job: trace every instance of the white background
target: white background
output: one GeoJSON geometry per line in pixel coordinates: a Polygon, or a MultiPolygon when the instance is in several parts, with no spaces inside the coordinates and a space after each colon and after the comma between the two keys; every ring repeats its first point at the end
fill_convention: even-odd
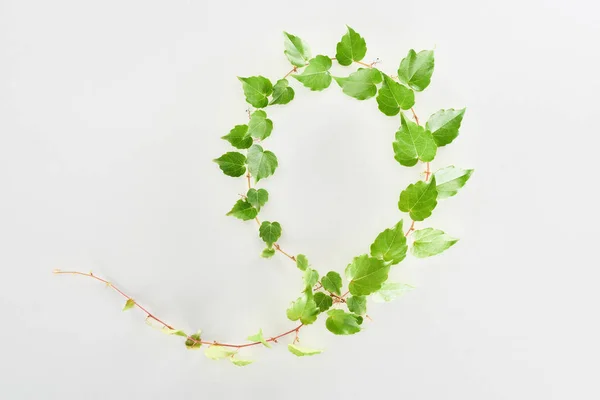
{"type": "MultiPolygon", "coordinates": [[[[186,1],[5,1],[0,2],[0,387],[2,399],[262,398],[271,399],[403,398],[408,399],[596,399],[599,350],[597,232],[597,187],[595,168],[600,60],[598,46],[600,9],[594,1],[500,1],[448,0],[402,2],[248,1],[238,3],[186,1]],[[238,342],[261,328],[270,336],[295,326],[285,318],[285,308],[301,288],[301,273],[284,257],[259,258],[262,246],[252,222],[244,223],[224,215],[244,189],[244,180],[225,177],[211,160],[230,148],[219,137],[247,119],[241,86],[235,77],[262,74],[274,80],[288,72],[281,31],[292,31],[310,43],[314,53],[332,55],[348,23],[368,40],[367,62],[379,57],[381,69],[392,75],[408,49],[436,49],[436,68],[430,88],[417,96],[416,110],[423,120],[437,109],[468,106],[459,140],[440,151],[433,169],[452,164],[477,170],[460,195],[440,203],[432,218],[418,225],[440,228],[462,240],[443,255],[424,260],[409,258],[392,272],[393,279],[411,283],[418,288],[394,303],[372,306],[365,331],[352,337],[333,337],[320,321],[301,332],[302,345],[327,349],[322,355],[296,359],[281,344],[272,350],[255,347],[245,353],[258,362],[244,369],[206,359],[201,352],[186,351],[180,338],[166,336],[146,326],[139,311],[122,313],[123,298],[88,278],[51,275],[53,268],[93,271],[111,281],[174,326],[190,331],[203,328],[205,338],[238,342]]],[[[418,178],[423,166],[406,169],[393,160],[391,142],[399,120],[381,115],[374,100],[360,102],[343,95],[335,83],[323,93],[312,93],[294,82],[297,98],[288,106],[268,109],[276,127],[265,145],[279,156],[280,168],[264,184],[271,196],[262,218],[280,221],[284,229],[281,245],[294,254],[304,252],[319,271],[342,270],[353,256],[366,252],[375,235],[402,217],[396,205],[400,190],[418,178]]],[[[336,66],[333,71],[340,76],[356,69],[336,66]]]]}

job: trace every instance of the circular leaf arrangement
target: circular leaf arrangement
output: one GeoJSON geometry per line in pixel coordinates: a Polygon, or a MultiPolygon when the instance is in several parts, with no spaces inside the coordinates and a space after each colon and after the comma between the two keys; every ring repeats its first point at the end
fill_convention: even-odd
{"type": "Polygon", "coordinates": [[[303,327],[315,323],[320,315],[324,314],[326,329],[336,335],[351,335],[360,332],[367,313],[368,300],[388,302],[410,289],[411,285],[387,281],[390,269],[404,260],[409,250],[414,257],[423,258],[440,254],[459,240],[438,229],[427,227],[417,229],[416,224],[428,218],[441,200],[456,195],[469,179],[473,170],[450,166],[431,172],[430,165],[440,148],[449,144],[457,138],[465,109],[444,109],[432,114],[423,127],[414,111],[415,93],[423,91],[430,83],[434,68],[434,51],[410,51],[400,63],[396,75],[388,75],[376,68],[378,61],[367,63],[363,62],[367,49],[365,39],[349,27],[337,45],[335,57],[320,55],[312,56],[306,41],[284,31],[285,55],[294,67],[274,84],[263,76],[239,77],[246,101],[254,110],[248,109],[248,123],[234,126],[223,138],[236,148],[214,160],[226,176],[246,178],[247,192],[236,201],[227,215],[246,221],[255,221],[258,226],[258,235],[266,245],[261,256],[268,259],[278,252],[292,261],[302,273],[302,295],[291,302],[286,311],[287,319],[298,322],[294,328],[274,336],[266,336],[261,329],[241,344],[230,344],[204,338],[200,331],[191,334],[175,328],[159,319],[114,285],[92,273],[55,270],[56,274],[75,274],[89,277],[104,283],[126,298],[123,310],[138,308],[146,314],[146,322],[167,334],[184,337],[187,349],[204,348],[209,359],[228,359],[236,366],[244,366],[253,362],[239,355],[242,349],[253,346],[270,347],[284,337],[293,337],[287,349],[296,356],[318,355],[322,350],[299,345],[299,332],[303,327]],[[408,215],[410,221],[406,229],[402,219],[377,235],[367,253],[355,257],[344,270],[347,287],[339,272],[331,271],[322,274],[310,265],[304,254],[293,255],[285,251],[278,243],[284,229],[278,221],[260,221],[259,213],[269,200],[267,189],[255,187],[258,183],[274,174],[278,166],[278,157],[264,146],[275,126],[264,108],[289,104],[295,98],[295,91],[290,84],[290,77],[312,91],[324,91],[335,81],[345,94],[359,100],[375,99],[379,110],[386,116],[399,118],[399,127],[392,144],[395,158],[401,166],[412,167],[421,162],[425,165],[424,179],[409,185],[399,194],[398,209],[408,215]],[[343,77],[334,76],[329,72],[334,61],[343,66],[359,65],[358,69],[343,77]],[[410,112],[411,117],[405,116],[404,111],[410,112]]]}

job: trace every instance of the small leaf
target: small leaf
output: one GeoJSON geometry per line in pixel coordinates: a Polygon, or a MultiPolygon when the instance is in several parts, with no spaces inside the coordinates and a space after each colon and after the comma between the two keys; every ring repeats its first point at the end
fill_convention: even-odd
{"type": "Polygon", "coordinates": [[[308,268],[309,264],[307,257],[303,254],[300,254],[296,256],[296,264],[299,269],[303,271],[304,271],[308,268]]]}
{"type": "Polygon", "coordinates": [[[136,303],[135,302],[133,299],[129,298],[126,302],[124,306],[122,311],[125,311],[134,308],[136,303]]]}
{"type": "Polygon", "coordinates": [[[314,349],[307,348],[298,346],[294,344],[288,344],[288,350],[293,354],[297,356],[310,356],[322,353],[322,350],[314,349]]]}
{"type": "Polygon", "coordinates": [[[251,205],[247,200],[239,199],[235,204],[231,210],[225,215],[229,216],[233,216],[237,218],[245,221],[253,219],[258,215],[258,210],[251,205]]]}
{"type": "Polygon", "coordinates": [[[387,75],[383,74],[383,84],[379,91],[376,99],[378,104],[378,108],[386,115],[393,116],[397,115],[400,109],[407,110],[411,108],[415,104],[414,92],[410,89],[396,82],[387,75]]]}
{"type": "Polygon", "coordinates": [[[331,271],[321,278],[321,283],[324,289],[328,291],[336,294],[341,295],[342,280],[340,274],[334,271],[331,271]]]}
{"type": "Polygon", "coordinates": [[[303,276],[303,280],[305,285],[305,290],[308,290],[312,291],[313,286],[318,282],[319,276],[318,272],[316,270],[309,268],[307,268],[304,272],[303,276]]]}
{"type": "Polygon", "coordinates": [[[198,333],[190,335],[190,336],[185,342],[186,349],[187,348],[191,350],[192,349],[196,349],[200,348],[202,344],[201,341],[201,332],[199,331],[198,333]]]}
{"type": "Polygon", "coordinates": [[[430,83],[434,68],[434,56],[433,51],[429,51],[425,50],[418,53],[411,49],[406,57],[401,62],[398,71],[398,77],[400,81],[417,91],[423,91],[430,83]]]}
{"type": "Polygon", "coordinates": [[[264,338],[263,333],[261,328],[258,333],[247,337],[247,341],[248,340],[252,342],[261,342],[265,347],[270,348],[271,348],[271,346],[264,338]]]}
{"type": "Polygon", "coordinates": [[[387,302],[391,301],[397,297],[414,288],[412,286],[407,284],[390,282],[387,282],[382,285],[381,289],[373,294],[371,298],[376,302],[387,302]]]}
{"type": "Polygon", "coordinates": [[[419,160],[426,162],[432,161],[436,155],[437,147],[433,138],[430,132],[424,128],[411,121],[407,120],[403,113],[401,113],[401,125],[400,130],[396,132],[396,139],[393,143],[393,147],[395,155],[395,159],[403,166],[415,166],[419,160]]]}
{"type": "Polygon", "coordinates": [[[260,145],[254,144],[248,151],[247,159],[249,172],[255,177],[255,181],[258,182],[259,180],[273,175],[278,165],[277,157],[270,151],[265,151],[260,145]]]}
{"type": "Polygon", "coordinates": [[[255,76],[246,78],[240,77],[237,78],[242,82],[245,96],[248,103],[254,107],[259,108],[265,108],[268,104],[268,96],[270,96],[273,91],[272,83],[266,78],[262,76],[255,76]]]}
{"type": "Polygon", "coordinates": [[[441,110],[431,115],[426,124],[427,128],[432,134],[437,146],[444,146],[450,143],[458,136],[460,127],[466,108],[458,110],[451,109],[445,110],[441,110]]]}
{"type": "Polygon", "coordinates": [[[318,91],[326,89],[330,85],[332,78],[329,71],[332,65],[331,59],[327,56],[319,55],[310,60],[308,65],[301,74],[297,74],[291,75],[306,87],[314,91],[318,91]]]}
{"type": "Polygon", "coordinates": [[[332,306],[333,302],[332,298],[324,293],[320,292],[318,292],[314,294],[314,300],[321,313],[327,310],[332,306]]]}
{"type": "Polygon", "coordinates": [[[290,62],[295,66],[299,67],[303,67],[306,63],[311,57],[311,53],[308,45],[305,41],[298,37],[288,33],[284,31],[284,44],[285,48],[284,53],[290,62]]]}
{"type": "Polygon", "coordinates": [[[341,88],[342,88],[344,93],[359,100],[364,100],[372,97],[377,94],[377,84],[381,83],[382,79],[380,71],[375,68],[366,69],[362,68],[345,78],[339,77],[333,77],[341,88]]]}
{"type": "Polygon", "coordinates": [[[353,313],[358,315],[362,315],[366,314],[367,306],[367,300],[366,296],[350,296],[347,301],[348,310],[353,313]]]}
{"type": "Polygon", "coordinates": [[[436,181],[435,176],[431,178],[429,183],[422,181],[409,185],[405,190],[401,192],[398,205],[400,210],[404,212],[408,212],[411,218],[415,221],[422,221],[430,216],[437,204],[437,198],[436,181]]]}
{"type": "Polygon", "coordinates": [[[337,44],[336,51],[336,58],[339,63],[344,66],[351,65],[353,61],[361,61],[366,54],[367,49],[365,40],[349,26],[347,26],[347,33],[342,37],[341,41],[337,44]]]}
{"type": "Polygon", "coordinates": [[[268,247],[262,250],[261,257],[266,258],[270,258],[274,256],[275,254],[275,249],[272,248],[272,247],[268,247]]]}
{"type": "Polygon", "coordinates": [[[222,137],[222,139],[226,140],[233,146],[239,149],[246,149],[250,147],[253,142],[252,138],[248,134],[248,125],[236,125],[228,134],[222,137]]]}
{"type": "Polygon", "coordinates": [[[431,228],[426,228],[424,229],[415,231],[413,234],[414,242],[411,251],[414,256],[420,258],[424,258],[439,254],[453,245],[459,240],[452,237],[443,232],[443,231],[431,228]]]}
{"type": "Polygon", "coordinates": [[[328,311],[329,316],[326,321],[326,328],[331,332],[337,335],[347,335],[354,334],[360,331],[360,326],[363,320],[362,317],[342,311],[342,310],[337,309],[328,311]]]}
{"type": "Polygon", "coordinates": [[[436,180],[436,188],[438,192],[438,199],[444,199],[456,195],[459,189],[464,186],[471,176],[474,170],[472,169],[463,170],[454,166],[450,166],[437,171],[434,175],[436,180]]]}
{"type": "Polygon", "coordinates": [[[212,161],[218,164],[220,169],[227,175],[233,177],[238,177],[243,175],[246,171],[246,158],[243,154],[236,152],[229,152],[212,161]]]}
{"type": "Polygon", "coordinates": [[[184,332],[181,330],[172,329],[165,326],[164,326],[159,330],[164,333],[170,335],[174,335],[178,336],[187,337],[188,335],[184,332]]]}
{"type": "Polygon", "coordinates": [[[353,262],[347,266],[345,271],[347,279],[350,281],[349,286],[349,290],[352,295],[359,296],[368,295],[380,289],[382,285],[388,278],[389,266],[380,259],[372,258],[365,254],[354,258],[353,262]]]}
{"type": "Polygon", "coordinates": [[[241,359],[230,357],[231,362],[235,365],[238,366],[246,366],[251,364],[254,362],[253,360],[241,359]]]}
{"type": "Polygon", "coordinates": [[[281,225],[277,222],[263,221],[259,229],[259,235],[268,246],[269,248],[280,238],[282,230],[281,225]]]}
{"type": "Polygon", "coordinates": [[[273,90],[272,101],[271,99],[270,105],[275,105],[277,104],[284,105],[290,102],[294,99],[295,93],[292,87],[290,87],[287,79],[280,79],[275,83],[273,90]]]}
{"type": "Polygon", "coordinates": [[[316,320],[318,315],[320,311],[316,304],[314,299],[312,295],[310,296],[305,293],[295,301],[291,303],[290,307],[287,309],[286,314],[290,320],[295,321],[299,320],[306,325],[311,324],[316,320]]]}
{"type": "Polygon", "coordinates": [[[266,139],[271,133],[273,128],[273,124],[272,120],[268,119],[265,111],[261,110],[256,110],[251,116],[248,125],[248,134],[253,137],[262,140],[266,139]]]}
{"type": "Polygon", "coordinates": [[[247,200],[251,205],[259,211],[265,205],[268,200],[268,194],[267,190],[263,189],[258,189],[250,188],[246,194],[247,200]]]}
{"type": "Polygon", "coordinates": [[[210,345],[205,351],[205,356],[211,359],[217,360],[233,356],[238,352],[227,347],[216,345],[210,345]]]}
{"type": "Polygon", "coordinates": [[[389,263],[393,265],[397,264],[405,258],[407,250],[406,238],[403,229],[403,222],[401,219],[393,228],[385,230],[379,234],[370,248],[371,256],[389,263]]]}

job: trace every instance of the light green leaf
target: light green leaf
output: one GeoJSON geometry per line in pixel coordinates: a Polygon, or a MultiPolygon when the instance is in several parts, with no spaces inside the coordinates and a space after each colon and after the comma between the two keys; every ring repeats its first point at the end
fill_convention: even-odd
{"type": "Polygon", "coordinates": [[[472,169],[463,170],[454,166],[449,166],[435,172],[436,186],[438,193],[438,199],[448,198],[457,194],[458,190],[464,186],[471,176],[474,170],[472,169]]]}
{"type": "Polygon", "coordinates": [[[321,313],[327,310],[332,306],[333,302],[332,298],[328,295],[324,293],[320,292],[318,292],[314,294],[314,300],[321,313]]]}
{"type": "Polygon", "coordinates": [[[387,282],[383,284],[381,289],[373,294],[371,298],[376,302],[382,303],[391,301],[397,297],[414,288],[413,286],[407,284],[390,282],[387,282]]]}
{"type": "Polygon", "coordinates": [[[358,315],[362,315],[366,314],[367,306],[367,300],[366,296],[350,296],[347,301],[348,310],[353,313],[358,315]]]}
{"type": "Polygon", "coordinates": [[[310,296],[306,293],[305,293],[295,301],[291,303],[290,307],[287,309],[286,314],[289,319],[293,321],[300,320],[304,325],[312,324],[316,320],[318,315],[320,311],[316,304],[312,294],[310,296]]]}
{"type": "Polygon", "coordinates": [[[271,99],[270,105],[275,105],[277,104],[284,105],[290,102],[294,99],[295,93],[292,87],[290,87],[287,79],[280,79],[275,83],[273,90],[272,101],[271,99]]]}
{"type": "Polygon", "coordinates": [[[265,205],[268,200],[268,192],[264,189],[258,189],[250,188],[246,194],[248,202],[255,208],[259,211],[265,205]]]}
{"type": "Polygon", "coordinates": [[[265,151],[260,145],[254,144],[248,151],[247,160],[249,172],[255,177],[255,181],[258,182],[259,180],[273,175],[278,165],[277,157],[270,151],[265,151]]]}
{"type": "Polygon", "coordinates": [[[294,344],[288,344],[288,350],[293,354],[297,356],[310,356],[322,353],[322,350],[314,349],[307,348],[298,346],[294,344]]]}
{"type": "Polygon", "coordinates": [[[436,180],[434,175],[429,183],[422,181],[409,185],[405,190],[401,192],[398,205],[401,211],[409,213],[411,218],[415,221],[422,221],[430,216],[437,203],[437,199],[436,180]]]}
{"type": "Polygon", "coordinates": [[[270,348],[271,348],[271,346],[264,338],[263,333],[261,328],[258,333],[247,337],[247,341],[248,340],[252,342],[261,342],[265,347],[270,348]]]}
{"type": "Polygon", "coordinates": [[[299,269],[303,271],[304,271],[308,268],[309,264],[307,257],[303,254],[300,254],[296,256],[296,264],[299,269]]]}
{"type": "Polygon", "coordinates": [[[253,360],[241,359],[230,357],[231,362],[235,365],[238,366],[246,366],[251,364],[254,362],[253,360]]]}
{"type": "Polygon", "coordinates": [[[434,68],[434,56],[433,51],[425,50],[418,53],[411,49],[406,57],[401,62],[398,71],[398,77],[400,81],[417,91],[423,91],[430,83],[434,68]]]}
{"type": "Polygon", "coordinates": [[[310,49],[308,45],[305,41],[298,37],[288,33],[284,31],[284,44],[285,48],[284,53],[290,62],[295,66],[299,67],[303,67],[306,63],[311,57],[310,49]]]}
{"type": "Polygon", "coordinates": [[[273,128],[273,124],[272,120],[268,119],[265,111],[261,110],[256,110],[251,116],[248,125],[248,134],[253,137],[262,140],[266,139],[271,133],[273,128]]]}
{"type": "Polygon", "coordinates": [[[340,274],[334,271],[331,271],[321,278],[321,283],[324,289],[328,291],[336,294],[341,295],[342,280],[340,274]]]}
{"type": "Polygon", "coordinates": [[[303,280],[305,285],[305,289],[308,290],[312,291],[313,286],[316,284],[319,278],[319,275],[317,271],[313,269],[309,268],[307,268],[304,272],[303,276],[303,280]]]}
{"type": "Polygon", "coordinates": [[[372,97],[377,94],[377,84],[381,83],[382,79],[381,72],[375,68],[366,69],[361,67],[360,69],[344,78],[340,77],[333,77],[341,88],[342,88],[344,93],[359,100],[364,100],[372,97]]]}
{"type": "Polygon", "coordinates": [[[231,143],[231,145],[239,149],[246,149],[250,147],[253,142],[252,137],[248,133],[248,125],[237,125],[227,134],[221,138],[231,143]]]}
{"type": "Polygon", "coordinates": [[[382,284],[388,279],[389,265],[378,259],[372,258],[365,254],[354,258],[351,264],[348,265],[345,271],[347,279],[350,281],[349,286],[349,290],[351,294],[357,296],[368,295],[380,289],[382,284]]]}
{"type": "Polygon", "coordinates": [[[202,344],[201,341],[201,330],[196,333],[191,335],[190,336],[185,342],[186,349],[187,348],[191,350],[192,349],[196,349],[200,348],[202,344]]]}
{"type": "Polygon", "coordinates": [[[258,210],[251,205],[247,200],[239,199],[235,204],[231,210],[225,215],[229,216],[233,216],[237,218],[245,221],[253,219],[258,215],[258,210]]]}
{"type": "Polygon", "coordinates": [[[411,251],[414,256],[420,258],[424,258],[439,254],[453,245],[459,240],[452,237],[443,232],[443,231],[431,228],[425,228],[414,232],[413,235],[414,240],[411,251]]]}
{"type": "Polygon", "coordinates": [[[420,160],[426,162],[432,161],[436,155],[437,147],[433,138],[430,132],[421,126],[409,120],[401,112],[401,125],[400,130],[396,132],[396,139],[393,143],[393,147],[395,155],[395,159],[403,166],[414,166],[420,160]]]}
{"type": "Polygon", "coordinates": [[[360,331],[360,326],[363,322],[363,318],[359,316],[353,314],[347,313],[338,309],[328,311],[329,316],[326,321],[326,328],[331,332],[337,335],[348,335],[356,333],[360,331]]]}
{"type": "Polygon", "coordinates": [[[310,60],[308,65],[301,74],[297,74],[291,75],[306,87],[314,91],[318,91],[326,89],[330,85],[332,78],[329,71],[332,65],[331,59],[327,56],[319,55],[310,60]]]}
{"type": "Polygon", "coordinates": [[[268,96],[270,96],[273,91],[272,83],[266,78],[262,76],[254,76],[246,78],[238,77],[238,78],[242,83],[245,96],[248,103],[254,107],[259,108],[265,108],[268,104],[268,96]]]}
{"type": "Polygon", "coordinates": [[[371,256],[389,263],[393,265],[397,264],[405,258],[407,250],[406,238],[403,229],[403,222],[401,219],[393,228],[385,230],[379,234],[373,243],[370,248],[371,256]]]}
{"type": "Polygon", "coordinates": [[[134,308],[136,304],[134,300],[130,298],[128,298],[122,310],[123,311],[125,311],[134,308]]]}
{"type": "Polygon", "coordinates": [[[395,81],[387,75],[383,74],[383,84],[379,90],[376,100],[377,100],[379,110],[383,112],[385,115],[392,116],[397,115],[400,109],[407,110],[411,108],[415,103],[414,92],[410,89],[395,81]]]}
{"type": "Polygon", "coordinates": [[[187,337],[188,335],[184,332],[181,330],[172,329],[165,326],[161,328],[161,332],[162,332],[169,335],[174,335],[178,336],[187,337]]]}
{"type": "Polygon", "coordinates": [[[339,63],[344,66],[351,65],[353,61],[361,61],[366,54],[367,49],[365,40],[349,26],[347,26],[347,33],[342,37],[341,41],[337,44],[336,51],[336,58],[339,63]]]}
{"type": "Polygon", "coordinates": [[[445,110],[441,110],[431,115],[426,124],[427,129],[431,132],[437,146],[444,146],[450,143],[458,136],[460,127],[466,108],[458,110],[451,109],[445,110]]]}
{"type": "Polygon", "coordinates": [[[280,238],[282,231],[281,225],[277,222],[263,221],[259,229],[259,235],[268,246],[269,248],[280,238]]]}
{"type": "Polygon", "coordinates": [[[237,351],[227,347],[216,345],[210,345],[205,351],[205,356],[211,359],[217,360],[233,356],[237,353],[237,351]]]}
{"type": "Polygon", "coordinates": [[[275,249],[272,248],[272,247],[268,247],[262,250],[261,257],[266,258],[270,258],[274,256],[275,254],[275,249]]]}
{"type": "Polygon", "coordinates": [[[226,175],[233,177],[238,177],[243,175],[246,171],[246,158],[243,154],[236,152],[228,152],[218,158],[213,160],[226,175]]]}

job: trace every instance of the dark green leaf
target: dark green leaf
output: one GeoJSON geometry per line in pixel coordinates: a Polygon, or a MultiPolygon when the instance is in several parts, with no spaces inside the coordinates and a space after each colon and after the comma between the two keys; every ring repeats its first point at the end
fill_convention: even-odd
{"type": "Polygon", "coordinates": [[[321,312],[323,312],[327,310],[331,307],[333,303],[332,298],[328,295],[324,293],[320,292],[318,292],[314,294],[314,300],[316,304],[320,311],[321,312]]]}
{"type": "Polygon", "coordinates": [[[401,219],[393,228],[385,230],[379,234],[370,248],[371,256],[375,258],[380,259],[393,265],[400,262],[405,258],[407,250],[406,238],[403,231],[403,222],[401,219]]]}
{"type": "Polygon", "coordinates": [[[337,335],[348,335],[356,333],[360,331],[360,326],[363,320],[362,317],[353,314],[347,313],[338,309],[328,311],[329,316],[326,321],[326,326],[329,331],[337,335]]]}
{"type": "Polygon", "coordinates": [[[400,130],[396,132],[396,139],[393,144],[395,154],[395,158],[401,165],[408,166],[414,166],[420,160],[426,162],[432,161],[436,155],[437,147],[430,132],[421,126],[409,120],[401,112],[401,125],[400,130]]]}
{"type": "Polygon", "coordinates": [[[342,37],[341,41],[337,44],[336,51],[336,58],[339,63],[344,66],[351,65],[353,61],[361,61],[366,54],[367,49],[365,40],[349,26],[347,26],[347,33],[342,37]]]}
{"type": "Polygon", "coordinates": [[[278,104],[283,105],[288,103],[294,99],[295,93],[292,87],[290,87],[287,79],[279,79],[274,86],[273,91],[272,99],[270,103],[272,105],[278,104]]]}
{"type": "Polygon", "coordinates": [[[398,205],[400,210],[404,212],[408,212],[414,221],[422,221],[430,216],[437,203],[437,198],[436,181],[434,176],[429,183],[422,181],[409,185],[405,190],[401,192],[398,205]]]}
{"type": "Polygon", "coordinates": [[[466,108],[458,110],[451,109],[445,110],[441,110],[432,115],[429,119],[426,124],[427,129],[431,132],[437,146],[444,146],[450,143],[458,136],[460,127],[466,108]]]}
{"type": "Polygon", "coordinates": [[[268,96],[270,96],[273,91],[272,83],[266,78],[262,76],[254,76],[245,78],[239,76],[238,78],[242,83],[246,101],[254,107],[261,108],[268,106],[268,96]]]}
{"type": "Polygon", "coordinates": [[[259,234],[262,239],[267,243],[268,247],[272,247],[273,244],[280,238],[282,230],[281,225],[277,222],[263,221],[259,229],[259,234]]]}
{"type": "Polygon", "coordinates": [[[342,280],[340,274],[334,271],[331,271],[321,278],[321,283],[324,289],[328,291],[336,294],[341,295],[342,280]]]}
{"type": "Polygon", "coordinates": [[[231,210],[225,215],[229,216],[233,216],[237,218],[245,221],[253,219],[258,215],[258,210],[251,205],[247,200],[239,199],[235,204],[231,210]]]}
{"type": "Polygon", "coordinates": [[[430,83],[434,68],[434,56],[433,51],[422,51],[418,53],[411,49],[406,57],[401,62],[398,71],[398,77],[400,81],[417,91],[423,91],[430,83]]]}
{"type": "Polygon", "coordinates": [[[386,115],[391,116],[397,115],[400,109],[407,110],[411,108],[415,104],[414,92],[410,89],[396,82],[387,75],[383,74],[383,84],[379,90],[377,97],[378,108],[386,115]]]}
{"type": "Polygon", "coordinates": [[[246,171],[246,158],[243,154],[236,152],[229,152],[214,160],[219,166],[219,167],[226,175],[234,177],[238,177],[243,175],[246,171]]]}
{"type": "Polygon", "coordinates": [[[347,266],[345,271],[347,279],[350,281],[349,286],[349,290],[352,295],[359,296],[368,295],[380,289],[382,284],[388,279],[389,265],[378,259],[372,258],[365,254],[354,258],[353,262],[347,266]]]}
{"type": "Polygon", "coordinates": [[[200,348],[202,344],[201,341],[201,334],[199,331],[198,333],[190,335],[190,336],[185,342],[185,344],[186,348],[191,349],[196,349],[200,348]]]}
{"type": "Polygon", "coordinates": [[[248,133],[248,125],[237,125],[227,134],[221,138],[231,143],[231,145],[239,149],[246,149],[250,147],[253,142],[252,137],[248,133]]]}

